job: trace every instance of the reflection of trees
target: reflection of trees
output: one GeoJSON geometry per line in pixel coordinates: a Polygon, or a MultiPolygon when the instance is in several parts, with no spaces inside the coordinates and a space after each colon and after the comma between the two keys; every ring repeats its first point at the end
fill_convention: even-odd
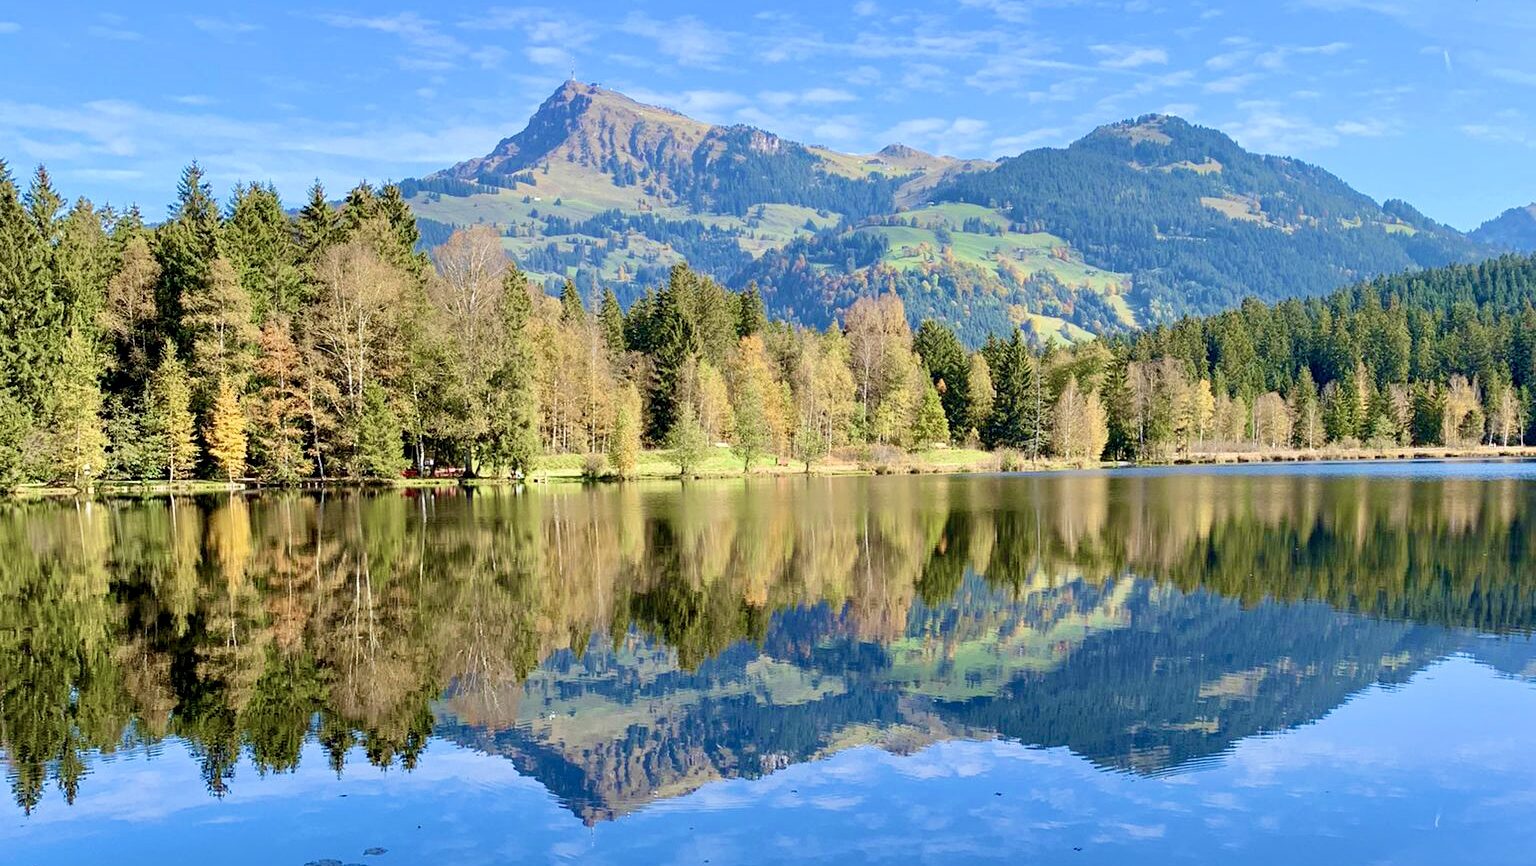
{"type": "MultiPolygon", "coordinates": [[[[263,773],[294,770],[306,736],[318,737],[338,773],[355,746],[377,765],[416,763],[432,729],[431,703],[447,690],[457,719],[490,731],[516,720],[524,682],[541,666],[615,664],[582,657],[592,635],[608,634],[630,667],[583,673],[587,683],[610,682],[615,694],[666,693],[744,640],[771,647],[772,657],[825,671],[868,666],[867,648],[839,661],[826,638],[836,632],[865,647],[901,641],[880,664],[906,665],[938,704],[971,693],[960,648],[982,639],[1015,640],[1020,667],[1062,664],[1076,645],[1046,628],[1026,634],[995,598],[1025,598],[1079,579],[1096,593],[1050,595],[1058,633],[1120,616],[1110,604],[1128,572],[1254,604],[1266,599],[1323,601],[1340,610],[1485,630],[1529,629],[1536,615],[1536,578],[1527,576],[1532,486],[1510,481],[1366,479],[1295,475],[1072,475],[1017,478],[770,479],[760,483],[404,495],[347,493],[136,502],[7,504],[0,513],[0,734],[17,802],[29,810],[52,779],[72,798],[84,769],[83,752],[132,748],[174,734],[191,744],[211,792],[225,791],[242,753],[263,773]],[[991,595],[973,596],[973,574],[986,579],[991,595]]],[[[1019,721],[1017,703],[969,704],[966,724],[997,730],[1044,730],[1040,718],[1019,721]]],[[[678,716],[672,760],[684,767],[713,735],[678,716]]],[[[778,746],[786,755],[814,747],[814,725],[807,709],[801,739],[778,746]]],[[[1033,699],[1066,714],[1073,695],[1033,699]]],[[[851,692],[842,700],[851,719],[861,698],[851,692]]],[[[750,700],[731,718],[754,719],[750,700]]]]}

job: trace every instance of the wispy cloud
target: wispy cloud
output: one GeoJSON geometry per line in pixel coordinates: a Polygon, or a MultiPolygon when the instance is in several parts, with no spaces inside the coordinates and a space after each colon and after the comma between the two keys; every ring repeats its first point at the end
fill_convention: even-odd
{"type": "Polygon", "coordinates": [[[1205,92],[1215,94],[1229,94],[1241,92],[1261,77],[1253,73],[1244,73],[1210,81],[1204,85],[1205,92]]]}
{"type": "Polygon", "coordinates": [[[423,17],[413,12],[402,12],[391,15],[367,16],[328,13],[319,15],[319,20],[335,28],[372,31],[397,37],[411,51],[397,57],[397,62],[402,68],[415,71],[446,71],[457,67],[461,58],[467,55],[469,49],[463,42],[441,30],[437,22],[423,17]]]}
{"type": "Polygon", "coordinates": [[[1148,65],[1164,65],[1168,63],[1168,56],[1166,50],[1158,47],[1117,44],[1098,44],[1091,46],[1090,50],[1101,58],[1100,65],[1112,69],[1133,69],[1148,65]]]}
{"type": "Polygon", "coordinates": [[[1065,143],[1069,134],[1061,127],[1049,127],[1032,130],[1022,133],[994,138],[989,146],[993,156],[1014,155],[1023,151],[1047,145],[1065,143]]]}
{"type": "Polygon", "coordinates": [[[717,122],[727,119],[729,111],[750,104],[750,99],[738,92],[726,90],[694,89],[672,92],[653,91],[642,88],[630,88],[626,92],[633,98],[644,103],[663,106],[702,120],[717,122]]]}
{"type": "Polygon", "coordinates": [[[142,34],[134,30],[101,24],[89,26],[86,30],[87,34],[93,37],[117,41],[138,41],[142,39],[142,34]]]}
{"type": "Polygon", "coordinates": [[[1222,128],[1244,147],[1262,152],[1284,154],[1305,154],[1338,145],[1339,133],[1329,127],[1320,125],[1305,117],[1287,112],[1281,104],[1266,99],[1239,103],[1239,108],[1247,112],[1245,116],[1222,124],[1222,128]]]}
{"type": "Polygon", "coordinates": [[[960,6],[985,9],[1004,21],[1012,23],[1028,23],[1032,17],[1032,11],[1030,5],[1022,0],[960,0],[960,6]]]}
{"type": "Polygon", "coordinates": [[[894,125],[882,134],[887,141],[902,143],[943,154],[964,154],[978,152],[989,128],[988,122],[976,118],[962,117],[949,119],[936,117],[925,117],[906,120],[894,125]]]}
{"type": "Polygon", "coordinates": [[[1365,118],[1340,121],[1334,125],[1334,131],[1343,136],[1350,137],[1356,137],[1377,138],[1393,134],[1397,131],[1397,124],[1377,118],[1365,118]]]}
{"type": "Polygon", "coordinates": [[[21,28],[18,23],[10,21],[0,21],[0,34],[6,34],[18,32],[21,28]]]}
{"type": "Polygon", "coordinates": [[[203,32],[220,36],[231,36],[256,32],[262,29],[260,25],[230,18],[203,16],[198,16],[191,19],[193,27],[203,32]]]}
{"type": "Polygon", "coordinates": [[[684,16],[668,20],[657,19],[641,12],[633,12],[624,21],[620,29],[624,32],[651,40],[656,51],[682,66],[712,67],[728,55],[732,46],[731,34],[707,25],[694,16],[684,16]]]}

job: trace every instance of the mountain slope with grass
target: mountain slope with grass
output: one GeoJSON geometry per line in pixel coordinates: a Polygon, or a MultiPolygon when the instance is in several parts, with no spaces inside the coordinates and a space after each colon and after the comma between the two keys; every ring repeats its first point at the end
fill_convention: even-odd
{"type": "Polygon", "coordinates": [[[753,127],[710,125],[594,85],[567,82],[542,104],[524,130],[498,143],[488,154],[402,184],[429,250],[462,226],[493,225],[521,266],[553,287],[570,278],[589,301],[610,285],[626,305],[660,282],[669,266],[684,260],[734,288],[757,283],[772,314],[825,326],[859,296],[886,289],[902,295],[912,316],[947,319],[968,340],[1019,327],[1038,341],[1076,339],[1228,308],[1250,294],[1266,300],[1324,292],[1377,274],[1483,259],[1493,247],[1431,220],[1400,200],[1379,204],[1320,168],[1290,158],[1251,154],[1221,133],[1162,115],[1104,126],[1067,148],[1033,150],[998,163],[933,155],[897,144],[863,156],[797,143],[753,127]]]}

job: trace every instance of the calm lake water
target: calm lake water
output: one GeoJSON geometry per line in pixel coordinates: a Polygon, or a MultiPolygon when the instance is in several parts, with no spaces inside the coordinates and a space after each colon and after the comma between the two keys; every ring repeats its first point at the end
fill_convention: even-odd
{"type": "Polygon", "coordinates": [[[1536,852],[1536,464],[1451,462],[964,477],[816,478],[515,490],[310,494],[0,504],[0,749],[12,802],[0,808],[0,861],[13,864],[217,862],[226,864],[663,863],[960,863],[1531,864],[1536,852]]]}

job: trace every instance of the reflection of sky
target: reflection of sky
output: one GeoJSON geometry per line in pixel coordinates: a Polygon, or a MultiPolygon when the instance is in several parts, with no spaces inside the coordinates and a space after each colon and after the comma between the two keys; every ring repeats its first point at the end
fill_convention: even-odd
{"type": "Polygon", "coordinates": [[[330,773],[318,748],[308,748],[298,773],[261,778],[243,763],[227,799],[215,802],[202,789],[193,758],[170,744],[154,759],[126,755],[96,763],[79,802],[73,808],[51,795],[31,819],[14,812],[0,827],[1,859],[18,864],[93,862],[161,864],[194,858],[222,863],[300,864],[326,858],[367,864],[553,862],[609,863],[922,862],[1251,863],[1529,864],[1536,840],[1536,688],[1460,656],[1435,664],[1399,688],[1372,687],[1322,720],[1283,734],[1240,741],[1225,758],[1198,771],[1157,778],[1103,772],[1062,749],[1043,750],[1006,742],[945,742],[906,757],[865,746],[755,780],[721,781],[614,822],[587,828],[508,762],[434,741],[413,773],[374,771],[360,756],[340,780],[330,773]]]}

